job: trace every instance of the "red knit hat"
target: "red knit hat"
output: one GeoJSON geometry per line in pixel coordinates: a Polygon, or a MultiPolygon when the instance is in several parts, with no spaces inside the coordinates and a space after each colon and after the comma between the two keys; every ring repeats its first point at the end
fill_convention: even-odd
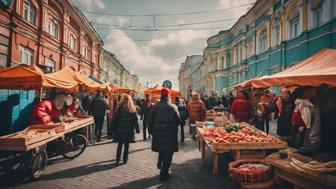
{"type": "Polygon", "coordinates": [[[168,95],[169,95],[169,90],[167,88],[163,88],[161,91],[161,95],[165,94],[168,95]]]}

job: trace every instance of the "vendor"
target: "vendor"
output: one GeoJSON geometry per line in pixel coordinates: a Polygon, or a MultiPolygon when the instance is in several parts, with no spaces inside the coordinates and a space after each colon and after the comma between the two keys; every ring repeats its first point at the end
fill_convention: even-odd
{"type": "Polygon", "coordinates": [[[238,92],[237,96],[233,102],[231,107],[230,110],[230,121],[233,122],[248,122],[251,120],[252,116],[251,111],[252,113],[252,108],[248,99],[248,97],[246,93],[242,91],[238,92]]]}
{"type": "Polygon", "coordinates": [[[73,103],[69,106],[68,107],[66,111],[67,116],[74,116],[79,117],[84,114],[85,111],[84,110],[81,105],[80,100],[77,98],[76,97],[73,101],[73,103]]]}
{"type": "Polygon", "coordinates": [[[32,112],[30,123],[31,125],[42,124],[48,124],[52,122],[60,122],[60,117],[62,113],[62,110],[64,106],[66,101],[67,95],[63,94],[58,94],[52,99],[48,98],[41,101],[34,105],[32,112]]]}

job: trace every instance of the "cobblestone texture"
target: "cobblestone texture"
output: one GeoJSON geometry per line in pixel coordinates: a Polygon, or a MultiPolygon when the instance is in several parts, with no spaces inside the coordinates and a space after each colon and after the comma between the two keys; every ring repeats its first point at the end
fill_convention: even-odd
{"type": "Polygon", "coordinates": [[[23,189],[56,189],[65,188],[76,189],[80,188],[83,189],[87,188],[94,189],[109,188],[124,189],[160,188],[158,189],[172,188],[176,189],[183,188],[203,189],[208,188],[214,189],[218,188],[233,189],[240,187],[227,177],[227,163],[230,159],[227,157],[221,157],[220,162],[220,176],[212,176],[212,168],[211,155],[207,154],[208,165],[204,167],[201,165],[200,154],[198,147],[198,143],[191,140],[188,134],[188,129],[186,129],[186,145],[180,147],[179,152],[174,154],[172,169],[173,177],[169,180],[161,183],[158,178],[159,170],[156,168],[157,154],[151,151],[151,140],[142,141],[142,133],[136,136],[137,142],[130,145],[130,151],[129,160],[127,164],[116,167],[115,165],[116,143],[111,143],[111,140],[105,140],[98,144],[88,147],[82,155],[73,160],[66,160],[62,158],[58,158],[51,160],[44,174],[40,179],[33,181],[17,182],[12,178],[2,182],[8,182],[12,188],[23,189]]]}

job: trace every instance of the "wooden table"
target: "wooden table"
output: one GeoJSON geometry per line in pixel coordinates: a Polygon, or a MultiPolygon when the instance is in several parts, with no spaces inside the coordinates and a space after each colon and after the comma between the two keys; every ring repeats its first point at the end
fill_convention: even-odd
{"type": "Polygon", "coordinates": [[[274,168],[274,173],[276,184],[281,184],[282,181],[287,181],[295,185],[295,189],[305,188],[303,189],[327,189],[336,188],[336,176],[331,175],[327,174],[322,174],[297,170],[290,165],[290,158],[294,157],[299,160],[304,162],[308,162],[312,160],[311,158],[294,153],[289,153],[289,158],[285,159],[280,159],[279,154],[273,154],[266,158],[274,168]]]}
{"type": "MultiPolygon", "coordinates": [[[[0,137],[0,150],[9,151],[27,151],[43,145],[54,140],[63,136],[67,133],[73,132],[74,131],[94,124],[94,120],[92,116],[87,118],[79,118],[69,123],[65,123],[61,125],[64,126],[64,131],[60,132],[55,132],[55,130],[54,129],[46,130],[43,132],[41,132],[41,137],[35,138],[30,138],[28,139],[24,137],[15,137],[15,133],[13,134],[0,137]]],[[[20,132],[24,132],[26,131],[22,131],[20,132]]]]}
{"type": "Polygon", "coordinates": [[[213,173],[214,175],[218,175],[218,158],[220,154],[227,152],[232,152],[235,160],[246,159],[265,158],[266,152],[266,150],[275,149],[283,149],[287,148],[287,143],[282,141],[283,142],[273,143],[248,143],[226,144],[211,144],[204,139],[203,136],[204,129],[200,127],[197,127],[198,138],[199,138],[201,145],[201,157],[203,166],[206,165],[206,160],[205,156],[206,152],[206,148],[207,148],[212,152],[213,158],[213,173]],[[250,154],[242,154],[241,151],[244,150],[252,150],[256,151],[256,153],[250,154]]]}

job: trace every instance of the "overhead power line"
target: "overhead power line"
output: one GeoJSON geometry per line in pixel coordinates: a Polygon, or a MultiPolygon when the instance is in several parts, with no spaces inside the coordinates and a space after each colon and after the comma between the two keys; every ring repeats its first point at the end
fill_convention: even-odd
{"type": "Polygon", "coordinates": [[[219,27],[211,28],[179,28],[158,28],[156,29],[152,28],[145,29],[147,28],[118,28],[107,26],[99,26],[98,30],[109,30],[113,29],[115,30],[132,31],[143,31],[150,32],[167,31],[184,30],[222,30],[224,29],[219,27]]]}
{"type": "Polygon", "coordinates": [[[244,4],[227,8],[211,10],[197,11],[192,12],[176,13],[165,13],[147,14],[115,14],[109,13],[99,12],[83,9],[81,9],[81,11],[89,14],[99,15],[114,16],[121,16],[119,17],[125,16],[129,17],[130,16],[172,16],[185,15],[200,14],[217,12],[227,10],[236,9],[234,8],[239,8],[247,6],[254,4],[255,3],[246,3],[248,4],[244,4]]]}
{"type": "Polygon", "coordinates": [[[239,17],[235,18],[233,18],[227,19],[217,20],[207,21],[201,22],[187,23],[171,25],[160,25],[157,27],[167,27],[180,26],[195,25],[203,24],[214,23],[220,22],[231,21],[238,19],[239,17]]]}
{"type": "MultiPolygon", "coordinates": [[[[131,26],[128,28],[117,28],[118,25],[108,24],[96,22],[90,22],[100,27],[102,26],[115,27],[117,27],[112,29],[130,30],[146,30],[144,31],[151,30],[155,31],[162,30],[176,30],[179,28],[167,28],[170,27],[176,27],[187,26],[196,25],[213,23],[222,22],[232,21],[237,19],[239,18],[228,18],[230,19],[214,20],[201,22],[187,23],[180,24],[164,25],[160,25],[156,27],[158,28],[152,27],[154,28],[148,27],[137,27],[131,26]]],[[[188,29],[184,29],[183,27],[183,30],[190,30],[188,29]]],[[[196,28],[191,28],[194,29],[198,29],[196,28]]],[[[216,28],[211,28],[214,29],[216,28]]],[[[216,29],[218,29],[217,27],[216,29]]]]}
{"type": "MultiPolygon", "coordinates": [[[[175,42],[190,41],[200,41],[207,40],[207,38],[200,38],[196,39],[189,39],[173,40],[167,40],[170,41],[175,42]]],[[[133,40],[131,41],[142,42],[151,42],[156,39],[135,39],[129,38],[133,40]]],[[[121,38],[112,38],[113,40],[117,40],[121,38]]],[[[159,40],[161,39],[157,39],[155,40],[159,40]]]]}

